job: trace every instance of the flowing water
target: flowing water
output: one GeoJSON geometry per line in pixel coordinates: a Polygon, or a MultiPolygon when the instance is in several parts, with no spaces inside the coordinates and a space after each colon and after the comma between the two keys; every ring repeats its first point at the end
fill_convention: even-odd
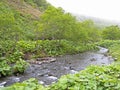
{"type": "Polygon", "coordinates": [[[31,64],[28,69],[27,69],[23,75],[13,76],[6,77],[4,78],[0,78],[0,85],[1,87],[6,86],[8,86],[14,83],[19,82],[26,80],[30,78],[34,78],[38,79],[40,84],[47,85],[51,84],[55,82],[63,75],[68,74],[72,74],[76,73],[81,70],[85,69],[87,66],[92,65],[107,65],[111,64],[114,60],[111,56],[107,56],[108,49],[100,47],[99,46],[100,50],[99,51],[93,52],[89,51],[89,52],[82,53],[74,55],[69,55],[58,57],[56,57],[56,61],[48,63],[44,63],[40,65],[35,64],[31,64]]]}

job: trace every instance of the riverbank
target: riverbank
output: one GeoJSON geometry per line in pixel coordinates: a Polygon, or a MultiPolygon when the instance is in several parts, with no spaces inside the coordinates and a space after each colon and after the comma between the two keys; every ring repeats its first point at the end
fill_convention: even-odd
{"type": "Polygon", "coordinates": [[[110,64],[114,61],[112,57],[108,56],[106,56],[106,55],[108,51],[109,50],[105,48],[101,48],[101,46],[99,51],[91,52],[91,51],[75,55],[69,55],[58,57],[56,57],[56,61],[48,63],[44,63],[40,65],[35,64],[31,64],[28,69],[27,69],[23,75],[13,76],[8,77],[4,78],[1,78],[0,80],[1,86],[8,86],[14,83],[19,82],[26,80],[30,78],[34,78],[38,79],[40,84],[47,85],[49,85],[55,82],[63,75],[69,74],[73,74],[78,72],[84,69],[88,66],[93,65],[106,65],[110,64]]]}

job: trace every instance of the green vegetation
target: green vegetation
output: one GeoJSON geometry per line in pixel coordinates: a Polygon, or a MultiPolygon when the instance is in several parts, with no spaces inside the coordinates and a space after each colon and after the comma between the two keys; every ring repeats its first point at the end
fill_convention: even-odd
{"type": "Polygon", "coordinates": [[[51,85],[48,89],[49,90],[119,90],[120,88],[120,80],[119,78],[120,68],[119,64],[111,64],[113,65],[98,67],[100,66],[91,66],[84,70],[76,74],[68,75],[66,75],[60,78],[60,80],[55,84],[51,85]]]}
{"type": "Polygon", "coordinates": [[[48,4],[46,0],[24,0],[24,1],[37,8],[39,8],[40,11],[43,11],[47,9],[48,7],[49,6],[50,6],[49,2],[48,4]]]}
{"type": "Polygon", "coordinates": [[[94,24],[91,20],[87,20],[83,22],[78,22],[75,17],[73,17],[70,13],[66,13],[60,8],[55,8],[51,6],[44,12],[45,13],[41,15],[41,18],[39,22],[36,22],[36,24],[38,28],[35,30],[36,34],[36,38],[39,39],[46,40],[44,39],[55,40],[57,39],[58,40],[64,39],[69,41],[73,41],[75,43],[84,43],[84,44],[92,42],[99,41],[100,39],[100,33],[96,26],[94,24]]]}
{"type": "MultiPolygon", "coordinates": [[[[13,74],[24,73],[25,70],[29,64],[24,60],[26,60],[34,58],[52,56],[56,56],[70,54],[74,54],[83,52],[91,50],[98,50],[97,46],[100,46],[105,47],[109,49],[109,54],[113,56],[119,62],[120,58],[120,40],[119,42],[120,36],[120,28],[117,26],[111,26],[107,27],[102,30],[100,30],[95,25],[93,21],[89,20],[83,21],[81,22],[76,20],[76,18],[69,13],[63,12],[65,11],[61,8],[56,8],[50,5],[44,0],[19,0],[22,2],[21,5],[26,4],[24,5],[30,4],[28,5],[32,5],[32,7],[39,8],[39,10],[43,11],[39,18],[32,18],[34,17],[30,14],[26,13],[21,13],[21,11],[16,9],[16,8],[11,6],[10,2],[6,0],[2,0],[1,2],[0,0],[0,77],[7,76],[13,74]]],[[[80,72],[76,74],[62,76],[57,83],[54,84],[47,87],[43,87],[42,85],[39,85],[37,80],[33,79],[31,79],[22,83],[17,83],[11,86],[4,88],[0,88],[0,90],[119,90],[120,88],[120,67],[118,62],[112,65],[105,66],[99,67],[101,66],[91,66],[80,72]]],[[[14,1],[15,0],[11,0],[11,2],[14,1]]]]}
{"type": "Polygon", "coordinates": [[[102,33],[103,39],[114,40],[119,40],[120,38],[120,28],[117,26],[108,26],[110,27],[106,27],[103,31],[102,33]]]}
{"type": "Polygon", "coordinates": [[[34,25],[33,27],[34,22],[31,20],[29,19],[31,19],[30,16],[29,16],[26,14],[25,13],[22,17],[21,13],[13,9],[11,9],[13,8],[3,2],[0,2],[0,28],[1,26],[0,31],[0,41],[7,40],[17,41],[23,39],[28,39],[34,36],[33,35],[32,32],[33,34],[34,25]]]}
{"type": "Polygon", "coordinates": [[[3,74],[1,75],[8,76],[7,71],[11,73],[23,73],[27,65],[27,63],[23,60],[26,60],[38,57],[55,56],[69,54],[74,54],[90,50],[95,50],[98,48],[92,43],[100,40],[100,36],[99,32],[93,22],[89,20],[82,22],[78,22],[75,17],[74,17],[69,13],[65,13],[63,9],[61,8],[56,8],[52,6],[51,6],[44,0],[28,0],[24,2],[24,0],[23,0],[19,2],[19,0],[15,2],[14,1],[9,2],[6,0],[0,2],[0,38],[0,56],[2,60],[1,59],[1,72],[5,72],[7,74],[3,74]],[[22,7],[26,3],[27,3],[38,6],[43,7],[45,11],[44,12],[38,19],[34,19],[33,16],[27,13],[21,13],[21,11],[16,9],[17,8],[15,5],[14,9],[11,5],[11,3],[15,3],[15,4],[19,3],[22,7]],[[5,70],[2,66],[5,65],[7,69],[5,70]],[[15,64],[12,67],[11,64],[15,64]],[[96,32],[96,34],[93,33],[96,32]],[[92,39],[95,38],[97,39],[92,39]]]}
{"type": "Polygon", "coordinates": [[[6,59],[0,59],[0,76],[6,76],[11,74],[11,68],[7,63],[7,61],[5,61],[6,59]],[[4,61],[3,61],[3,60],[4,60],[4,61]]]}
{"type": "Polygon", "coordinates": [[[110,48],[110,52],[109,53],[114,57],[116,61],[120,61],[120,44],[115,44],[115,45],[110,47],[109,50],[110,48]]]}
{"type": "Polygon", "coordinates": [[[32,78],[28,80],[23,82],[24,83],[19,84],[21,83],[16,83],[16,84],[10,87],[2,88],[0,88],[0,90],[48,90],[41,85],[39,85],[37,80],[33,78],[32,78]]]}
{"type": "Polygon", "coordinates": [[[23,60],[22,57],[22,53],[18,51],[14,52],[15,53],[8,55],[10,56],[2,57],[0,59],[0,77],[5,76],[7,76],[13,74],[19,74],[17,73],[22,74],[23,74],[25,70],[28,65],[28,63],[23,60]]]}
{"type": "Polygon", "coordinates": [[[119,62],[120,60],[120,41],[118,40],[106,40],[102,41],[98,43],[96,43],[100,46],[105,47],[109,49],[109,54],[113,56],[114,59],[115,57],[115,60],[119,62]]]}

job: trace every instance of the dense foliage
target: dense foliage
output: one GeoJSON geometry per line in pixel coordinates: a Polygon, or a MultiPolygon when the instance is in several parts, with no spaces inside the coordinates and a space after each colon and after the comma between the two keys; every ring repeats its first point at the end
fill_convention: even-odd
{"type": "Polygon", "coordinates": [[[53,56],[62,55],[69,54],[73,54],[81,52],[84,52],[90,50],[96,50],[98,49],[95,44],[85,44],[87,45],[81,44],[74,44],[74,42],[65,40],[45,40],[29,41],[25,41],[21,40],[23,41],[19,41],[15,43],[11,41],[9,41],[1,42],[0,53],[1,57],[4,56],[4,57],[8,57],[12,58],[12,59],[12,60],[10,59],[11,62],[15,62],[13,61],[18,60],[18,58],[25,58],[24,57],[25,55],[29,53],[32,56],[38,57],[53,56]],[[16,56],[17,58],[13,58],[12,57],[12,56],[16,56]],[[18,54],[21,54],[21,56],[21,57],[19,57],[20,55],[18,54]],[[24,54],[22,55],[21,52],[22,53],[24,54]]]}
{"type": "MultiPolygon", "coordinates": [[[[93,44],[90,43],[93,42],[98,41],[100,37],[99,32],[92,21],[88,20],[83,22],[78,22],[75,17],[74,17],[69,13],[65,13],[63,9],[61,8],[56,8],[49,5],[48,4],[45,0],[19,0],[16,2],[21,4],[19,5],[24,5],[24,3],[34,4],[33,7],[36,3],[37,6],[43,7],[45,11],[41,16],[40,18],[36,19],[32,18],[32,16],[27,14],[28,13],[22,13],[11,6],[7,0],[3,1],[0,2],[0,38],[0,48],[1,66],[1,70],[2,74],[0,75],[6,76],[13,73],[23,73],[27,65],[27,63],[23,60],[26,60],[38,57],[55,56],[59,55],[72,54],[78,53],[90,50],[95,50],[98,48],[93,44]],[[4,64],[6,67],[6,69],[3,68],[4,64]],[[96,35],[93,35],[94,32],[96,32],[96,35]],[[11,64],[15,64],[12,67],[11,64]],[[95,39],[92,38],[97,38],[95,39]]],[[[14,0],[13,1],[10,2],[14,2],[14,0]]]]}
{"type": "Polygon", "coordinates": [[[46,39],[53,40],[60,39],[58,40],[65,39],[70,41],[74,41],[74,43],[81,43],[79,42],[85,43],[99,41],[100,39],[100,33],[96,26],[94,24],[91,20],[87,20],[83,22],[78,22],[75,17],[73,17],[70,13],[66,13],[61,9],[63,8],[55,8],[51,6],[51,7],[48,8],[41,17],[40,21],[36,22],[36,26],[39,27],[35,30],[36,34],[36,38],[38,39],[42,39],[42,40],[46,39]]]}
{"type": "MultiPolygon", "coordinates": [[[[67,13],[61,8],[56,8],[50,5],[44,0],[17,0],[31,5],[34,7],[38,8],[43,11],[44,11],[40,17],[40,18],[35,19],[30,15],[26,13],[22,13],[9,5],[11,4],[6,3],[7,0],[1,0],[0,3],[0,77],[5,76],[7,76],[13,74],[24,73],[24,72],[28,65],[25,60],[40,57],[55,56],[69,54],[74,54],[83,52],[91,50],[97,50],[98,45],[109,49],[109,54],[110,54],[119,61],[120,59],[120,40],[119,42],[120,36],[120,28],[117,26],[111,26],[107,27],[100,31],[95,25],[93,21],[89,20],[84,21],[80,22],[81,21],[76,20],[76,18],[69,13],[67,13]],[[108,39],[106,40],[103,39],[108,39]],[[119,40],[117,41],[114,40],[119,40]]],[[[0,88],[0,90],[119,90],[120,88],[120,68],[119,64],[114,64],[106,66],[99,67],[101,66],[91,66],[84,70],[76,74],[62,76],[58,82],[54,84],[47,87],[44,87],[38,84],[38,81],[34,79],[31,79],[22,83],[18,83],[8,87],[4,88],[0,88]]]]}
{"type": "Polygon", "coordinates": [[[115,40],[119,40],[120,38],[120,28],[117,26],[108,26],[110,27],[106,27],[102,32],[103,39],[115,40]]]}
{"type": "Polygon", "coordinates": [[[23,0],[26,2],[32,5],[33,6],[38,8],[42,11],[46,10],[49,5],[50,7],[50,4],[45,0],[23,0]]]}
{"type": "Polygon", "coordinates": [[[6,57],[1,57],[0,60],[0,77],[5,76],[7,76],[13,74],[23,74],[28,65],[28,63],[23,60],[22,57],[22,52],[17,51],[12,54],[6,57]]]}

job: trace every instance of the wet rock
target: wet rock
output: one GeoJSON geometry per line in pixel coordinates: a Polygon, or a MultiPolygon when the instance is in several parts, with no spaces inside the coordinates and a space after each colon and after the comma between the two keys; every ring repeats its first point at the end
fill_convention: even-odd
{"type": "Polygon", "coordinates": [[[67,67],[64,67],[64,69],[69,70],[71,68],[67,67]]]}
{"type": "Polygon", "coordinates": [[[104,53],[104,56],[108,56],[108,53],[104,53]]]}
{"type": "Polygon", "coordinates": [[[70,70],[74,70],[76,68],[71,66],[70,67],[69,66],[70,70]]]}
{"type": "Polygon", "coordinates": [[[12,84],[20,81],[20,78],[16,77],[11,77],[7,82],[5,86],[8,86],[12,84]]]}
{"type": "Polygon", "coordinates": [[[57,82],[52,82],[52,84],[53,84],[57,82]]]}
{"type": "Polygon", "coordinates": [[[46,72],[42,72],[44,73],[38,73],[37,76],[40,77],[45,75],[46,74],[48,73],[46,72]]]}
{"type": "Polygon", "coordinates": [[[9,80],[11,80],[15,82],[19,82],[20,80],[21,79],[17,77],[13,77],[9,80]]]}
{"type": "Polygon", "coordinates": [[[39,81],[38,83],[44,85],[42,84],[46,84],[42,81],[39,81]]]}
{"type": "Polygon", "coordinates": [[[54,74],[49,72],[48,75],[49,76],[53,76],[54,74]]]}
{"type": "Polygon", "coordinates": [[[101,64],[105,64],[103,61],[101,64]]]}
{"type": "Polygon", "coordinates": [[[47,69],[47,67],[45,66],[41,67],[44,69],[47,69]]]}
{"type": "Polygon", "coordinates": [[[2,82],[1,84],[0,82],[0,87],[4,87],[7,82],[2,82]]]}
{"type": "Polygon", "coordinates": [[[96,61],[96,58],[91,58],[90,61],[96,61]]]}
{"type": "Polygon", "coordinates": [[[72,70],[69,71],[71,72],[69,73],[74,74],[78,73],[78,71],[72,70]]]}
{"type": "Polygon", "coordinates": [[[72,64],[70,61],[68,64],[72,64]]]}
{"type": "Polygon", "coordinates": [[[49,76],[48,79],[55,80],[59,79],[58,78],[53,76],[49,76]]]}
{"type": "Polygon", "coordinates": [[[113,56],[108,56],[108,59],[111,59],[112,57],[113,56]]]}
{"type": "Polygon", "coordinates": [[[43,76],[47,77],[50,75],[46,74],[43,76]]]}
{"type": "Polygon", "coordinates": [[[114,61],[117,61],[117,58],[114,58],[114,61]]]}

